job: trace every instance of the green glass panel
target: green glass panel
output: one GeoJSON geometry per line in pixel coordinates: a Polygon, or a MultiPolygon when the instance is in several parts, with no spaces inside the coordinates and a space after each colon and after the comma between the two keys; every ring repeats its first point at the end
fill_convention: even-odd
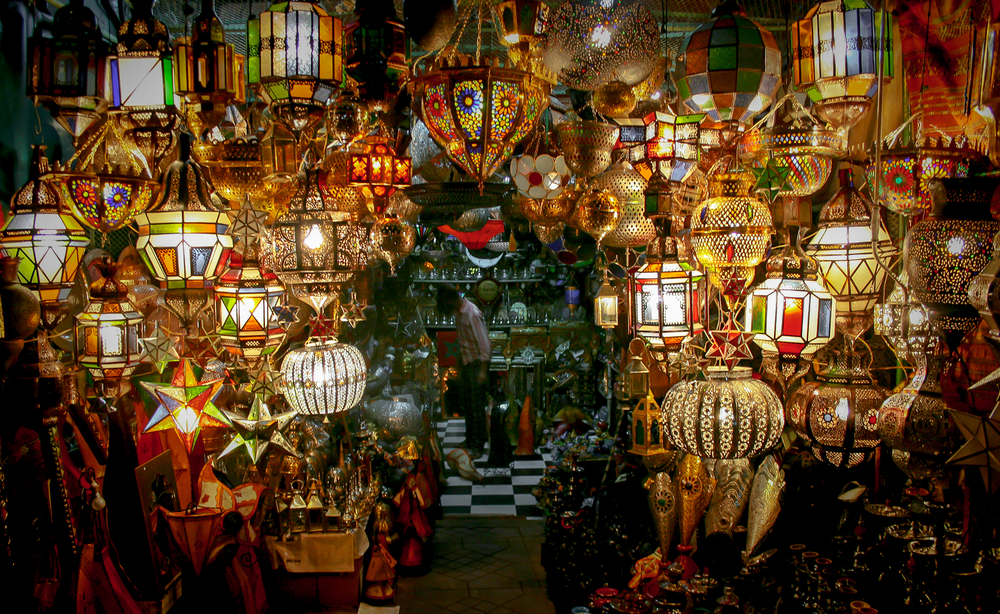
{"type": "Polygon", "coordinates": [[[744,71],[738,71],[737,75],[737,91],[742,92],[753,92],[757,91],[761,78],[762,73],[758,72],[744,71]]]}
{"type": "Polygon", "coordinates": [[[730,27],[717,27],[712,30],[710,41],[710,46],[737,45],[737,29],[730,27]]]}
{"type": "Polygon", "coordinates": [[[735,46],[728,46],[724,47],[711,47],[709,50],[709,71],[725,70],[729,70],[737,68],[738,54],[738,48],[735,46]]]}
{"type": "Polygon", "coordinates": [[[740,28],[739,35],[739,44],[741,47],[748,46],[763,46],[763,41],[759,30],[754,26],[749,26],[751,27],[740,28]]]}
{"type": "Polygon", "coordinates": [[[752,303],[752,312],[751,333],[765,333],[765,324],[767,301],[766,297],[762,296],[754,296],[752,303]]]}

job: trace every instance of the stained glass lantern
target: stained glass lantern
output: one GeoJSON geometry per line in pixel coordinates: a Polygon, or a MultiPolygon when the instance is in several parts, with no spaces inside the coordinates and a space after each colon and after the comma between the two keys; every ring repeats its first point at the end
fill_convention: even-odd
{"type": "Polygon", "coordinates": [[[816,4],[791,29],[793,57],[792,62],[793,81],[795,88],[807,94],[818,116],[835,128],[849,128],[859,121],[869,110],[877,88],[879,57],[884,55],[883,76],[887,82],[892,76],[894,68],[891,21],[885,29],[885,43],[881,45],[881,16],[864,0],[824,0],[816,4]]]}
{"type": "Polygon", "coordinates": [[[475,58],[458,54],[454,58],[439,57],[430,66],[414,65],[414,78],[408,84],[415,106],[435,142],[440,145],[451,160],[481,184],[511,157],[515,146],[531,133],[548,104],[549,85],[539,73],[528,72],[517,67],[508,59],[502,64],[499,59],[486,56],[475,58]]]}
{"type": "Polygon", "coordinates": [[[345,65],[347,73],[358,85],[358,94],[361,100],[371,102],[383,107],[397,96],[399,91],[399,82],[406,73],[410,59],[410,41],[403,23],[398,19],[395,7],[391,0],[378,0],[356,4],[355,13],[357,19],[345,26],[345,65]]]}
{"type": "Polygon", "coordinates": [[[244,56],[235,53],[234,45],[226,43],[224,27],[216,14],[214,0],[202,0],[201,14],[195,19],[191,36],[179,39],[174,44],[175,92],[183,98],[202,123],[200,132],[216,127],[225,116],[227,104],[240,104],[246,101],[244,66],[244,56]]]}
{"type": "Polygon", "coordinates": [[[779,440],[785,423],[781,401],[768,385],[752,377],[750,367],[737,367],[731,372],[723,367],[709,367],[706,373],[707,379],[702,381],[682,381],[672,386],[661,404],[662,416],[661,424],[666,438],[674,447],[699,457],[719,459],[752,458],[767,450],[779,440]]]}
{"type": "Polygon", "coordinates": [[[618,324],[618,295],[606,277],[594,299],[594,316],[596,326],[607,329],[615,328],[618,324]]]}
{"type": "Polygon", "coordinates": [[[817,262],[805,254],[797,241],[768,259],[766,280],[752,290],[747,310],[745,329],[755,334],[754,340],[762,350],[779,354],[784,359],[810,358],[833,338],[836,302],[821,280],[817,262]]]}
{"type": "Polygon", "coordinates": [[[768,205],[750,194],[756,182],[750,172],[739,171],[719,174],[709,180],[709,196],[691,216],[691,243],[697,259],[709,273],[709,281],[721,290],[728,279],[741,280],[746,287],[752,280],[754,267],[763,261],[769,247],[772,230],[772,218],[768,205]]]}
{"type": "Polygon", "coordinates": [[[398,188],[407,186],[411,183],[412,163],[410,157],[396,153],[389,139],[379,136],[368,136],[362,141],[355,144],[349,156],[348,167],[348,185],[357,187],[372,204],[374,211],[380,215],[385,211],[389,198],[398,188]]]}
{"type": "Polygon", "coordinates": [[[232,238],[227,233],[230,221],[225,212],[218,209],[209,196],[211,189],[200,166],[189,158],[189,140],[184,138],[180,159],[171,164],[164,176],[162,193],[156,204],[136,218],[139,235],[136,246],[153,276],[166,289],[203,288],[221,274],[229,252],[233,246],[232,238]]]}
{"type": "Polygon", "coordinates": [[[673,237],[661,236],[651,241],[646,249],[646,263],[634,274],[634,287],[635,331],[649,343],[649,352],[659,361],[664,361],[668,352],[676,351],[684,339],[703,330],[702,305],[705,290],[702,272],[684,266],[678,261],[676,244],[673,237]]]}
{"type": "Polygon", "coordinates": [[[806,382],[792,393],[787,403],[787,419],[798,435],[810,444],[813,454],[819,459],[838,467],[854,467],[871,457],[880,442],[877,426],[879,410],[886,397],[885,391],[872,383],[871,375],[863,364],[866,359],[870,362],[871,354],[842,351],[833,354],[834,358],[817,373],[817,381],[806,382]]]}
{"type": "Polygon", "coordinates": [[[76,316],[76,336],[77,362],[90,373],[96,382],[105,382],[109,391],[116,389],[118,382],[131,376],[140,363],[143,353],[139,338],[139,331],[143,318],[133,303],[129,300],[127,287],[114,277],[118,266],[109,259],[95,263],[103,276],[90,284],[90,299],[83,311],[76,316]]]}
{"type": "MultiPolygon", "coordinates": [[[[852,320],[857,320],[852,334],[862,334],[871,322],[871,312],[879,297],[887,273],[879,265],[872,249],[871,204],[854,186],[851,169],[841,169],[839,176],[841,187],[832,199],[824,205],[820,212],[818,231],[806,248],[806,253],[817,261],[819,269],[828,289],[837,302],[838,328],[852,320]]],[[[896,251],[886,230],[880,226],[877,241],[880,257],[884,259],[891,257],[896,251]]]]}
{"type": "Polygon", "coordinates": [[[0,250],[4,257],[21,259],[18,266],[18,281],[33,292],[40,302],[43,327],[51,331],[66,317],[65,307],[84,253],[89,243],[85,229],[70,215],[62,210],[58,184],[49,174],[48,161],[44,154],[44,146],[39,146],[34,153],[34,161],[29,181],[16,192],[11,200],[12,215],[0,232],[0,250]]]}
{"type": "Polygon", "coordinates": [[[548,154],[533,156],[528,154],[514,157],[510,164],[510,174],[521,196],[527,199],[532,199],[543,201],[557,198],[568,184],[571,174],[564,157],[561,155],[554,157],[548,154]]]}
{"type": "Polygon", "coordinates": [[[623,161],[613,166],[605,172],[593,179],[590,184],[593,189],[609,191],[617,200],[621,208],[621,214],[615,228],[604,237],[603,244],[609,247],[622,248],[630,247],[635,248],[645,246],[656,234],[652,223],[645,215],[645,191],[648,181],[627,162],[623,161]]]}
{"type": "Polygon", "coordinates": [[[632,436],[628,452],[641,456],[651,456],[665,453],[660,425],[661,412],[659,404],[655,400],[651,391],[647,390],[646,395],[632,411],[631,421],[632,425],[631,431],[632,436]]]}
{"type": "Polygon", "coordinates": [[[620,81],[629,86],[635,85],[647,78],[654,69],[659,55],[660,25],[647,7],[641,2],[622,2],[611,6],[607,3],[588,5],[572,2],[566,2],[551,12],[546,34],[548,39],[541,55],[547,67],[558,73],[559,82],[571,89],[593,91],[612,81],[620,81]]]}
{"type": "Polygon", "coordinates": [[[574,174],[584,177],[593,177],[605,171],[611,163],[611,153],[618,139],[620,131],[615,125],[592,121],[574,121],[561,123],[557,127],[559,141],[566,164],[574,174]]]}
{"type": "Polygon", "coordinates": [[[367,373],[366,361],[361,352],[353,346],[336,342],[336,340],[324,341],[310,339],[306,346],[290,351],[285,357],[281,367],[283,392],[286,400],[293,409],[304,415],[328,415],[346,412],[358,404],[364,391],[367,373]]]}
{"type": "Polygon", "coordinates": [[[649,164],[651,172],[651,181],[660,180],[680,183],[689,179],[695,170],[699,157],[698,144],[701,122],[704,118],[704,114],[697,114],[676,116],[672,114],[657,111],[646,116],[645,136],[643,147],[639,148],[639,160],[644,160],[649,164]]]}
{"type": "Polygon", "coordinates": [[[39,26],[28,43],[29,48],[27,94],[35,103],[48,109],[52,115],[72,136],[75,142],[88,129],[100,121],[108,106],[105,96],[107,56],[109,52],[92,11],[86,7],[83,0],[72,0],[55,12],[51,38],[44,37],[39,26]]]}
{"type": "Polygon", "coordinates": [[[713,121],[738,126],[748,125],[754,116],[766,110],[772,103],[780,85],[781,65],[781,54],[773,35],[766,29],[747,18],[744,10],[735,2],[727,0],[713,10],[711,19],[686,36],[680,48],[675,76],[679,98],[691,112],[704,112],[713,121]]]}
{"type": "Polygon", "coordinates": [[[332,16],[312,0],[275,3],[258,18],[251,18],[247,25],[247,73],[249,84],[260,84],[260,92],[278,121],[298,134],[313,127],[322,119],[326,103],[344,80],[342,21],[332,16]]]}
{"type": "Polygon", "coordinates": [[[273,273],[260,267],[255,251],[250,249],[246,260],[238,253],[232,253],[229,268],[219,279],[215,288],[216,320],[220,345],[232,353],[243,357],[253,363],[270,354],[282,343],[285,334],[275,310],[283,299],[284,288],[273,273]]]}
{"type": "Polygon", "coordinates": [[[811,122],[801,121],[769,129],[750,130],[740,140],[740,158],[760,167],[768,163],[788,169],[787,179],[783,188],[776,193],[781,196],[805,196],[812,195],[826,184],[832,171],[834,160],[847,152],[847,134],[811,122]]]}
{"type": "Polygon", "coordinates": [[[179,118],[175,109],[175,94],[172,51],[169,31],[163,23],[152,16],[152,0],[137,0],[133,5],[133,17],[119,28],[116,55],[111,57],[108,73],[111,111],[121,111],[126,133],[137,145],[151,165],[155,166],[162,157],[174,147],[179,118]]]}

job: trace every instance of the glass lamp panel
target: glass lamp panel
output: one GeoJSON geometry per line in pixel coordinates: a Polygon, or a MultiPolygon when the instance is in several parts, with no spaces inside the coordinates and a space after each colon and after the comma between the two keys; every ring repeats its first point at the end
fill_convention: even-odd
{"type": "Polygon", "coordinates": [[[116,358],[122,356],[125,348],[124,331],[124,327],[116,323],[104,321],[99,325],[99,333],[101,344],[101,354],[102,358],[116,358]]]}
{"type": "MultiPolygon", "coordinates": [[[[118,94],[115,101],[115,106],[122,109],[137,109],[164,106],[168,101],[164,78],[164,58],[156,57],[119,57],[116,62],[117,88],[118,94]]],[[[172,103],[172,95],[169,101],[172,103]]]]}

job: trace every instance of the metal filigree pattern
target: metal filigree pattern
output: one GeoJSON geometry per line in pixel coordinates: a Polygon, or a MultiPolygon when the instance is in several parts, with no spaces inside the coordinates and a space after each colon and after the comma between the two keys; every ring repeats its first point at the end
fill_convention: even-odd
{"type": "Polygon", "coordinates": [[[680,463],[675,479],[677,485],[678,499],[678,519],[681,530],[680,541],[682,545],[689,545],[712,496],[716,483],[714,479],[710,478],[701,459],[694,455],[688,454],[680,463]]]}
{"type": "Polygon", "coordinates": [[[654,521],[654,526],[662,555],[667,557],[677,526],[677,503],[676,485],[668,471],[659,471],[650,476],[647,483],[649,509],[654,521]]]}
{"type": "Polygon", "coordinates": [[[566,165],[578,176],[594,177],[603,172],[611,164],[611,152],[618,139],[619,129],[616,125],[591,121],[562,122],[557,127],[560,145],[566,165]]]}
{"type": "Polygon", "coordinates": [[[773,456],[768,456],[758,468],[751,489],[748,513],[747,532],[747,546],[744,555],[745,561],[751,557],[773,526],[781,508],[781,497],[785,484],[784,473],[773,456]]]}
{"type": "Polygon", "coordinates": [[[906,266],[910,279],[910,290],[914,299],[926,304],[969,305],[968,291],[973,278],[981,272],[991,260],[993,251],[993,238],[1000,229],[1000,222],[994,221],[946,220],[926,220],[918,223],[907,233],[905,248],[907,255],[906,266]]]}
{"type": "MultiPolygon", "coordinates": [[[[714,460],[714,476],[716,480],[716,487],[705,516],[706,535],[716,532],[731,532],[734,525],[738,523],[749,500],[751,483],[754,475],[754,470],[748,459],[714,460]]],[[[707,466],[713,461],[705,461],[707,466]]]]}

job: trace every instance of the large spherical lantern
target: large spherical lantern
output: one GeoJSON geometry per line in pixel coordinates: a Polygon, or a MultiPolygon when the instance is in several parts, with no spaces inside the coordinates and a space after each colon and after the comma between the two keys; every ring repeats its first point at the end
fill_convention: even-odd
{"type": "Polygon", "coordinates": [[[621,207],[621,215],[615,228],[604,239],[603,243],[609,247],[623,248],[630,247],[635,248],[644,246],[655,237],[655,229],[652,222],[645,215],[645,198],[644,194],[648,181],[628,163],[623,160],[592,180],[591,185],[594,189],[609,191],[618,201],[621,207]]]}
{"type": "Polygon", "coordinates": [[[355,346],[339,343],[335,340],[323,341],[312,339],[304,347],[291,351],[285,356],[281,368],[284,396],[293,409],[304,415],[326,415],[342,413],[351,409],[360,401],[365,387],[367,372],[365,358],[355,346]]]}
{"type": "Polygon", "coordinates": [[[751,377],[751,369],[739,366],[731,371],[724,368],[709,367],[706,381],[683,381],[673,386],[662,402],[662,427],[665,436],[674,447],[703,458],[728,459],[753,457],[767,450],[777,442],[784,427],[784,413],[780,400],[767,384],[751,377]]]}
{"type": "Polygon", "coordinates": [[[675,77],[680,100],[692,112],[705,112],[712,121],[730,124],[745,125],[770,106],[780,85],[781,65],[781,53],[771,33],[746,17],[746,13],[736,2],[726,1],[713,11],[711,20],[703,24],[686,37],[680,48],[675,77]]]}

